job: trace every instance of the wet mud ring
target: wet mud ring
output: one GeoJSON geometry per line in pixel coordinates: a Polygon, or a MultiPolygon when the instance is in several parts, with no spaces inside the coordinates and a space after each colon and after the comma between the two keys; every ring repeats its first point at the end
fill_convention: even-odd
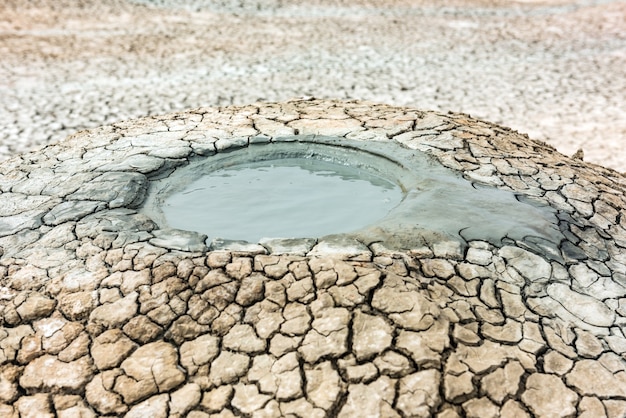
{"type": "MultiPolygon", "coordinates": [[[[267,161],[293,160],[330,162],[344,166],[351,166],[365,174],[372,174],[398,186],[404,192],[401,201],[385,216],[351,232],[300,238],[291,236],[262,238],[258,244],[271,253],[287,253],[305,255],[318,244],[367,248],[375,243],[388,249],[403,250],[422,247],[433,241],[456,241],[461,248],[467,248],[467,240],[481,239],[500,246],[504,240],[518,240],[541,251],[548,245],[554,255],[563,237],[558,228],[557,212],[544,203],[522,194],[516,194],[465,179],[457,172],[444,167],[426,153],[410,148],[395,140],[363,141],[317,135],[295,135],[287,137],[251,137],[247,146],[225,148],[213,156],[196,158],[165,178],[151,182],[148,194],[141,210],[163,229],[168,223],[162,207],[169,197],[189,188],[195,180],[223,168],[267,161]]],[[[225,250],[252,243],[220,238],[205,240],[208,248],[225,250]]],[[[205,239],[185,231],[168,230],[169,236],[188,236],[195,244],[205,239]]],[[[211,217],[212,213],[204,213],[192,222],[184,223],[190,230],[199,229],[203,217],[211,217]]],[[[355,211],[370,210],[366,205],[351,209],[355,211]]],[[[158,240],[159,245],[168,247],[167,240],[158,240]]],[[[211,193],[207,190],[205,199],[212,199],[211,193]]],[[[173,242],[174,249],[181,249],[173,242]]],[[[238,210],[229,206],[230,211],[238,210]]]]}
{"type": "Polygon", "coordinates": [[[625,177],[614,171],[565,157],[548,146],[513,131],[459,114],[446,114],[358,102],[300,100],[283,103],[262,103],[241,107],[209,108],[131,121],[78,133],[62,142],[0,163],[0,416],[17,416],[23,413],[150,416],[432,416],[623,416],[626,412],[626,250],[625,177]],[[438,180],[453,182],[428,188],[422,175],[397,174],[421,191],[453,190],[440,202],[449,202],[459,187],[470,187],[449,222],[436,222],[438,202],[419,219],[412,217],[425,201],[403,207],[402,215],[360,232],[297,240],[271,239],[261,242],[205,241],[201,234],[167,228],[147,205],[157,188],[196,162],[259,147],[310,146],[345,147],[387,158],[406,169],[418,158],[438,180]],[[459,225],[455,219],[479,206],[482,220],[468,215],[459,225]]]}

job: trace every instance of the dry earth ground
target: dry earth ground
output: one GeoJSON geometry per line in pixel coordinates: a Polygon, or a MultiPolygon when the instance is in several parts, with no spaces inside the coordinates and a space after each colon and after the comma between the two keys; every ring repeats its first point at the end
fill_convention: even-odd
{"type": "Polygon", "coordinates": [[[190,1],[160,0],[108,1],[82,0],[3,0],[0,4],[0,156],[4,158],[62,138],[75,131],[138,116],[209,105],[241,104],[309,95],[324,98],[355,98],[435,110],[459,111],[511,127],[549,143],[568,156],[583,147],[586,160],[626,172],[626,1],[449,1],[443,6],[435,0],[251,1],[190,1]]]}

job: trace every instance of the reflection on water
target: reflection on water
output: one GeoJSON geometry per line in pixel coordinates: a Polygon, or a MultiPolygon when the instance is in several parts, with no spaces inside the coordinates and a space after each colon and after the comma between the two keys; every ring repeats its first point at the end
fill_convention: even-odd
{"type": "Polygon", "coordinates": [[[291,158],[239,165],[214,171],[203,176],[187,186],[184,190],[167,198],[162,208],[169,225],[175,228],[197,231],[206,234],[211,238],[237,239],[255,242],[264,237],[320,237],[326,235],[354,231],[385,217],[403,198],[400,187],[367,171],[353,167],[314,159],[291,158]]]}

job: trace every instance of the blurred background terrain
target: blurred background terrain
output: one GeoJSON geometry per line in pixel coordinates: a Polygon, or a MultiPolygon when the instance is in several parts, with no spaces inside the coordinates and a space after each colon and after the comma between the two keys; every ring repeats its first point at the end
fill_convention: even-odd
{"type": "Polygon", "coordinates": [[[626,1],[594,0],[531,1],[477,0],[251,0],[1,0],[0,5],[0,159],[64,138],[72,132],[135,117],[196,107],[282,100],[298,96],[361,99],[426,109],[463,112],[528,133],[531,138],[546,141],[568,156],[583,147],[586,160],[626,172],[626,1]]]}

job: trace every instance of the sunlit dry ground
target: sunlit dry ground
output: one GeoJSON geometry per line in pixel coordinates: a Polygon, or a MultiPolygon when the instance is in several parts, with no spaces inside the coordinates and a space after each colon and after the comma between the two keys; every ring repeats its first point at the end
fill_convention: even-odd
{"type": "Polygon", "coordinates": [[[4,158],[63,137],[78,130],[138,116],[207,105],[238,104],[308,95],[324,98],[356,98],[426,109],[459,111],[509,126],[551,144],[568,156],[583,147],[586,160],[626,172],[626,1],[465,1],[441,2],[433,0],[256,1],[221,1],[185,1],[186,7],[176,6],[177,1],[5,0],[0,3],[0,157],[4,158]]]}

